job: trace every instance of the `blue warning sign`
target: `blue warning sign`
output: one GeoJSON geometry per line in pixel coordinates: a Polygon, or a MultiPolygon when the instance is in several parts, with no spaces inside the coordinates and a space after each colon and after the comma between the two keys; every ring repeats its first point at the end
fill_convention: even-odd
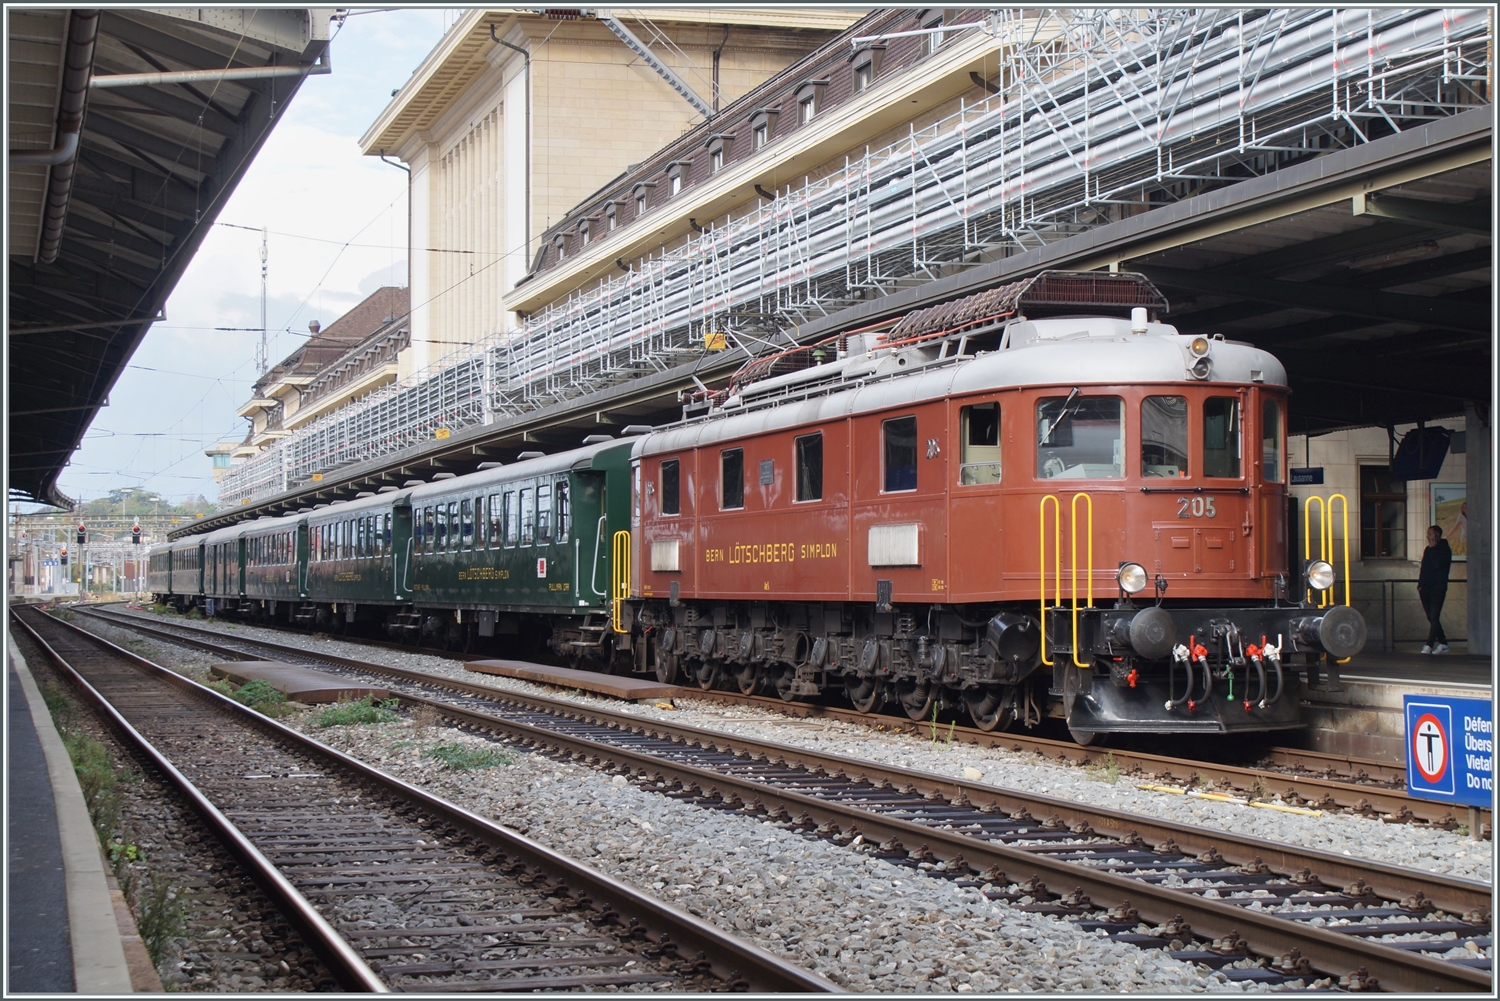
{"type": "Polygon", "coordinates": [[[1408,794],[1414,797],[1480,807],[1490,807],[1493,797],[1492,766],[1494,742],[1492,705],[1488,701],[1420,695],[1405,695],[1404,706],[1408,794]]]}

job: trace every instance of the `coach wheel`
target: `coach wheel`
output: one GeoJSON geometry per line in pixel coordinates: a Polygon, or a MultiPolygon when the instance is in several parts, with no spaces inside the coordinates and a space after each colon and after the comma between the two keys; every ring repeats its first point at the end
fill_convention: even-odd
{"type": "Polygon", "coordinates": [[[721,671],[719,663],[715,661],[703,661],[696,665],[694,671],[694,677],[699,688],[706,691],[714,689],[720,681],[721,671]]]}
{"type": "Polygon", "coordinates": [[[874,678],[861,678],[851,674],[845,678],[846,694],[855,709],[863,713],[876,713],[884,706],[887,694],[884,681],[874,678]]]}
{"type": "Polygon", "coordinates": [[[910,719],[921,720],[930,717],[938,691],[938,686],[926,679],[903,679],[895,684],[896,699],[910,719]]]}
{"type": "Polygon", "coordinates": [[[750,696],[759,694],[762,686],[762,676],[757,664],[750,663],[736,666],[732,672],[739,692],[743,695],[750,696]]]}
{"type": "Polygon", "coordinates": [[[656,651],[655,664],[655,673],[659,682],[663,684],[677,684],[679,671],[677,654],[665,653],[659,646],[656,651]]]}
{"type": "Polygon", "coordinates": [[[1005,729],[1014,718],[1014,705],[1013,690],[1003,686],[986,686],[963,692],[963,699],[971,719],[979,729],[989,732],[1005,729]]]}
{"type": "Polygon", "coordinates": [[[1075,730],[1070,727],[1069,733],[1073,740],[1080,746],[1086,747],[1094,745],[1101,742],[1103,734],[1096,732],[1084,732],[1075,730]]]}

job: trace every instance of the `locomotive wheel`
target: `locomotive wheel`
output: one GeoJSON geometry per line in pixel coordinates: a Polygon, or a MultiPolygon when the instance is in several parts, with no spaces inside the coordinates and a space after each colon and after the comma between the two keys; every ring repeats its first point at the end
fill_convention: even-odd
{"type": "Polygon", "coordinates": [[[1069,727],[1069,733],[1073,740],[1080,746],[1086,747],[1094,745],[1101,742],[1103,734],[1095,732],[1083,732],[1074,730],[1069,727]]]}
{"type": "Polygon", "coordinates": [[[856,710],[863,713],[876,713],[885,705],[887,695],[886,687],[883,681],[873,678],[861,678],[852,675],[845,678],[846,693],[851,703],[856,710]]]}
{"type": "Polygon", "coordinates": [[[966,691],[963,696],[965,705],[972,720],[979,729],[989,732],[1005,729],[1014,718],[1013,700],[1006,697],[1010,694],[1004,686],[990,686],[966,691]]]}
{"type": "Polygon", "coordinates": [[[914,720],[924,720],[930,716],[939,688],[929,680],[903,679],[895,683],[895,693],[898,701],[908,717],[914,720]]]}
{"type": "Polygon", "coordinates": [[[716,687],[720,679],[721,673],[719,664],[714,661],[704,661],[697,664],[693,672],[698,687],[702,690],[708,691],[716,687]]]}
{"type": "Polygon", "coordinates": [[[673,684],[677,683],[679,673],[677,656],[672,654],[665,654],[658,648],[655,665],[655,673],[659,682],[663,684],[673,684]]]}
{"type": "Polygon", "coordinates": [[[756,664],[745,664],[734,668],[733,673],[738,690],[742,695],[751,696],[758,694],[761,688],[762,676],[756,664]]]}

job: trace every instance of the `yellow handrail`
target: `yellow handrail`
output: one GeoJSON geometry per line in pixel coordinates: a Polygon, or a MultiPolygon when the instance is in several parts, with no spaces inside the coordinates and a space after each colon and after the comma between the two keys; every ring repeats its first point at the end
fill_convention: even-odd
{"type": "MultiPolygon", "coordinates": [[[[1320,512],[1318,521],[1319,539],[1318,559],[1324,559],[1327,548],[1326,535],[1327,505],[1321,496],[1311,495],[1304,500],[1303,526],[1304,530],[1304,567],[1312,560],[1311,539],[1312,526],[1311,507],[1315,500],[1318,504],[1320,512]]],[[[1306,598],[1310,603],[1313,599],[1313,589],[1305,586],[1306,598]]],[[[1319,601],[1324,600],[1320,591],[1319,601]]]]}
{"type": "Polygon", "coordinates": [[[628,530],[616,531],[613,537],[613,565],[611,579],[611,623],[614,633],[626,633],[630,630],[623,620],[624,601],[630,596],[631,580],[631,536],[628,530]]]}
{"type": "Polygon", "coordinates": [[[1349,528],[1349,503],[1347,497],[1339,492],[1329,496],[1326,503],[1326,519],[1327,527],[1326,534],[1329,541],[1329,563],[1333,562],[1331,558],[1334,552],[1333,520],[1334,502],[1339,500],[1342,513],[1343,567],[1343,576],[1346,606],[1351,605],[1351,575],[1349,528]]]}
{"type": "Polygon", "coordinates": [[[1072,656],[1074,665],[1080,668],[1090,668],[1090,663],[1079,660],[1078,605],[1077,581],[1078,555],[1077,529],[1078,525],[1078,503],[1080,499],[1086,500],[1087,518],[1087,550],[1088,554],[1087,571],[1087,585],[1088,607],[1093,607],[1093,549],[1092,500],[1090,494],[1079,492],[1073,496],[1070,507],[1071,533],[1071,580],[1072,656]]]}
{"type": "Polygon", "coordinates": [[[1046,563],[1046,537],[1045,528],[1047,504],[1051,501],[1054,511],[1054,578],[1056,582],[1056,592],[1054,605],[1061,605],[1061,570],[1060,547],[1061,537],[1060,514],[1060,499],[1055,495],[1048,494],[1041,499],[1039,507],[1039,570],[1041,641],[1041,662],[1050,667],[1053,663],[1047,656],[1047,639],[1046,616],[1047,606],[1046,563]]]}

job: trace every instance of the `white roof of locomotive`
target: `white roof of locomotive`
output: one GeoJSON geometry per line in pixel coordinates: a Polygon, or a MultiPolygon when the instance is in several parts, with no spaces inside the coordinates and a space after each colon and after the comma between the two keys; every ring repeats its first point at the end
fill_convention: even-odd
{"type": "Polygon", "coordinates": [[[938,342],[860,354],[745,386],[742,399],[731,398],[719,412],[646,435],[635,451],[636,456],[676,451],[765,432],[915,404],[929,400],[1031,386],[1071,387],[1174,384],[1239,386],[1255,383],[1286,386],[1285,368],[1271,353],[1247,344],[1210,339],[1211,375],[1202,381],[1190,375],[1192,336],[1180,334],[1171,324],[1149,323],[1144,334],[1132,333],[1130,319],[1084,315],[1011,322],[1001,349],[972,356],[935,358],[938,342]]]}

